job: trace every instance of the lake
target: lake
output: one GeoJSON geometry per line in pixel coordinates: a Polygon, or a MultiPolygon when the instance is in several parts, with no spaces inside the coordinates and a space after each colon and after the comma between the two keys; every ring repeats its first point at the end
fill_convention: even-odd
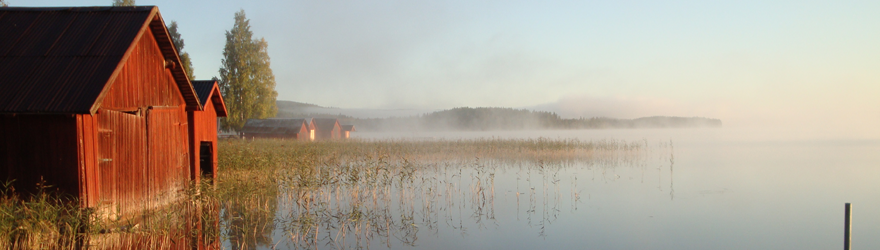
{"type": "MultiPolygon", "coordinates": [[[[363,191],[334,187],[293,194],[286,190],[280,191],[274,225],[261,248],[311,248],[328,249],[360,247],[376,249],[672,249],[837,249],[843,245],[844,203],[853,202],[852,247],[860,249],[880,249],[880,211],[880,140],[781,130],[660,129],[614,130],[382,133],[358,132],[352,137],[364,139],[448,140],[478,138],[521,138],[578,139],[584,141],[619,140],[647,146],[637,152],[600,161],[536,164],[512,164],[491,161],[439,166],[420,170],[413,179],[378,190],[363,191]],[[371,197],[350,198],[352,192],[371,197]]],[[[226,248],[237,248],[227,240],[226,248]]]]}

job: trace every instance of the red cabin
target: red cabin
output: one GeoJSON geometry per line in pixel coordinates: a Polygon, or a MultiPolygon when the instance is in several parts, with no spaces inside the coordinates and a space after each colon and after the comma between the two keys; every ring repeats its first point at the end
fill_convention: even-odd
{"type": "Polygon", "coordinates": [[[357,132],[354,125],[341,125],[341,138],[344,139],[349,139],[350,137],[350,133],[353,132],[357,132]]]}
{"type": "Polygon", "coordinates": [[[310,139],[310,127],[305,119],[271,118],[269,119],[249,119],[241,131],[245,139],[263,138],[293,139],[306,141],[310,139]]]}
{"type": "Polygon", "coordinates": [[[33,190],[37,183],[43,181],[54,189],[79,197],[83,207],[95,207],[103,214],[111,216],[157,207],[177,196],[191,178],[187,112],[203,109],[185,72],[157,7],[153,6],[129,7],[0,8],[0,100],[0,180],[13,180],[17,191],[33,190]]]}
{"type": "Polygon", "coordinates": [[[203,80],[201,81],[192,81],[193,87],[200,103],[203,105],[201,110],[189,111],[188,119],[190,130],[190,145],[191,165],[190,174],[195,182],[200,182],[202,177],[207,177],[212,179],[216,178],[217,170],[217,163],[218,117],[227,117],[227,112],[226,107],[221,95],[218,83],[214,80],[203,80]]]}
{"type": "Polygon", "coordinates": [[[315,134],[315,140],[341,139],[341,127],[337,119],[333,118],[314,118],[312,123],[314,124],[315,134]]]}

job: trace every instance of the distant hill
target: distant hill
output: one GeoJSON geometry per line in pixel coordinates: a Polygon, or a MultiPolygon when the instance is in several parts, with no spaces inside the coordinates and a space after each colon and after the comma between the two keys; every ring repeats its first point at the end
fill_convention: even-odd
{"type": "Polygon", "coordinates": [[[348,118],[344,116],[340,117],[339,116],[338,108],[326,107],[313,104],[290,101],[277,100],[276,104],[278,108],[278,113],[277,117],[284,118],[301,118],[305,117],[322,118],[348,118]]]}
{"type": "Polygon", "coordinates": [[[540,129],[590,129],[613,128],[683,128],[706,127],[722,127],[722,120],[698,117],[670,117],[660,116],[631,119],[619,119],[603,117],[566,119],[552,112],[505,108],[476,108],[463,107],[446,110],[438,111],[415,117],[390,118],[378,119],[354,119],[349,122],[356,125],[361,131],[414,130],[504,130],[540,129]]]}
{"type": "Polygon", "coordinates": [[[313,104],[296,102],[292,101],[288,101],[278,100],[276,104],[279,110],[293,110],[311,108],[324,108],[324,107],[313,104]]]}
{"type": "Polygon", "coordinates": [[[614,128],[684,128],[707,127],[722,127],[722,121],[718,119],[695,117],[677,117],[657,116],[632,119],[620,119],[604,117],[566,119],[552,112],[522,109],[491,107],[480,107],[476,108],[462,107],[445,110],[425,112],[420,114],[413,114],[416,110],[405,110],[410,115],[398,116],[389,116],[400,110],[375,110],[327,108],[312,104],[287,101],[278,101],[279,117],[297,118],[302,117],[337,118],[344,124],[353,124],[361,131],[416,131],[420,130],[441,131],[452,131],[456,130],[473,131],[498,130],[551,129],[591,129],[614,128]],[[373,117],[377,113],[385,114],[385,116],[373,117]]]}
{"type": "Polygon", "coordinates": [[[632,126],[637,127],[654,127],[658,128],[669,127],[721,127],[722,123],[720,119],[713,119],[697,117],[675,117],[655,116],[653,117],[648,117],[633,119],[632,122],[632,126]]]}
{"type": "Polygon", "coordinates": [[[326,118],[330,118],[334,117],[341,118],[383,118],[394,117],[415,116],[435,111],[427,109],[353,109],[330,107],[326,107],[312,104],[290,101],[281,101],[277,101],[278,113],[278,117],[293,118],[307,117],[326,118]]]}

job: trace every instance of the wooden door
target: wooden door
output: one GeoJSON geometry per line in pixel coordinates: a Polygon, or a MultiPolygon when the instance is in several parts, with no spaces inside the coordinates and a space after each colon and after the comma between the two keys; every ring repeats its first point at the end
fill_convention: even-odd
{"type": "Polygon", "coordinates": [[[158,203],[163,203],[174,198],[190,178],[188,150],[188,131],[186,113],[180,108],[152,108],[147,113],[147,127],[149,166],[147,171],[150,177],[149,188],[151,197],[164,198],[158,203]]]}
{"type": "Polygon", "coordinates": [[[116,199],[116,178],[115,165],[113,161],[115,158],[115,148],[113,141],[114,137],[112,128],[111,128],[108,115],[99,116],[98,143],[98,169],[100,178],[98,200],[100,205],[111,205],[116,199]]]}
{"type": "Polygon", "coordinates": [[[146,143],[145,118],[138,112],[124,112],[109,110],[101,110],[97,117],[99,125],[98,152],[98,164],[100,173],[99,196],[100,204],[111,207],[112,212],[126,212],[140,207],[140,202],[144,197],[142,185],[146,176],[145,169],[146,164],[145,149],[146,143]]]}

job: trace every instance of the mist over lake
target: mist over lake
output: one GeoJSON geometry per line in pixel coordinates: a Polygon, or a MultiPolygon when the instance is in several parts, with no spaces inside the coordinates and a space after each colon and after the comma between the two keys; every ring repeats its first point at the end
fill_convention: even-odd
{"type": "Polygon", "coordinates": [[[839,248],[880,249],[880,93],[880,1],[416,1],[0,0],[0,249],[660,249],[830,249],[839,248]]]}
{"type": "MultiPolygon", "coordinates": [[[[843,203],[854,203],[853,244],[866,248],[880,247],[880,240],[871,236],[880,232],[880,214],[869,212],[880,205],[875,180],[880,174],[880,155],[874,154],[880,147],[880,140],[843,138],[824,135],[805,136],[794,133],[738,129],[618,129],[614,130],[446,132],[422,133],[358,133],[355,140],[442,143],[467,143],[474,140],[577,140],[582,143],[620,143],[614,145],[637,145],[638,149],[613,150],[606,154],[593,154],[585,160],[533,162],[504,161],[489,155],[462,160],[455,156],[431,158],[441,164],[414,170],[415,178],[377,191],[366,191],[363,203],[353,203],[351,187],[297,191],[300,198],[279,198],[276,223],[270,237],[279,246],[331,249],[338,247],[368,246],[373,249],[452,248],[507,249],[513,248],[600,249],[823,249],[840,247],[843,236],[843,203]],[[361,211],[366,224],[340,219],[320,220],[308,231],[291,230],[286,221],[301,221],[303,215],[328,216],[349,216],[353,210],[361,211]],[[304,205],[302,197],[305,193],[311,205],[304,205]],[[353,232],[353,225],[360,225],[359,232],[353,232]]],[[[284,197],[287,191],[281,187],[279,194],[284,197]]]]}

